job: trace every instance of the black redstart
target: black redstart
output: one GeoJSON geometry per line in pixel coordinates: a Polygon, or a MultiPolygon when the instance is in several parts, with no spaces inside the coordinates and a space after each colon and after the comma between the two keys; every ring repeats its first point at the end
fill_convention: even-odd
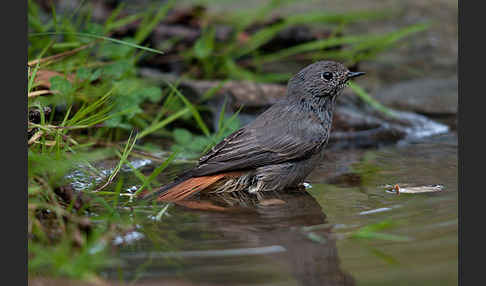
{"type": "Polygon", "coordinates": [[[324,148],[329,138],[334,108],[337,96],[341,93],[349,79],[362,75],[364,72],[351,72],[342,64],[331,61],[319,61],[308,66],[297,73],[288,83],[287,95],[256,118],[253,122],[229,135],[199,159],[197,166],[179,176],[175,181],[146,196],[162,202],[176,202],[189,205],[181,202],[198,203],[190,199],[197,193],[209,195],[214,194],[234,194],[241,193],[258,195],[267,191],[275,191],[299,186],[309,174],[321,161],[324,148]]]}

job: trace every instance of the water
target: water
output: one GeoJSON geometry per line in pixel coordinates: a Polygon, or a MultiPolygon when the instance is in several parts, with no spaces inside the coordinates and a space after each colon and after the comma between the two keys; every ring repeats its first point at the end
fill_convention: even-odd
{"type": "MultiPolygon", "coordinates": [[[[420,141],[377,149],[332,151],[318,169],[310,175],[308,182],[313,186],[306,192],[283,193],[270,198],[284,200],[286,204],[260,205],[252,209],[224,213],[197,211],[172,205],[157,221],[152,207],[136,207],[133,218],[137,226],[133,233],[119,239],[119,265],[103,272],[106,278],[113,280],[121,279],[143,285],[166,283],[170,285],[458,285],[458,271],[457,136],[453,133],[443,135],[425,138],[420,141]],[[417,194],[397,194],[386,191],[383,185],[415,186],[442,185],[443,191],[417,194]]],[[[162,204],[156,211],[163,209],[162,204]]]]}

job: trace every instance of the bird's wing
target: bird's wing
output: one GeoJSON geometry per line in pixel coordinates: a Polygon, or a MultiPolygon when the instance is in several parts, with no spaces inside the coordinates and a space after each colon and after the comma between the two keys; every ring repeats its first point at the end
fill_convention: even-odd
{"type": "Polygon", "coordinates": [[[276,164],[288,161],[304,159],[315,153],[316,148],[319,148],[322,142],[322,136],[310,136],[309,130],[297,129],[290,124],[288,120],[280,120],[265,121],[259,121],[264,123],[256,126],[252,125],[240,129],[228,136],[215,146],[206,154],[200,158],[198,165],[189,173],[194,176],[201,176],[224,172],[249,169],[271,164],[276,164]]]}

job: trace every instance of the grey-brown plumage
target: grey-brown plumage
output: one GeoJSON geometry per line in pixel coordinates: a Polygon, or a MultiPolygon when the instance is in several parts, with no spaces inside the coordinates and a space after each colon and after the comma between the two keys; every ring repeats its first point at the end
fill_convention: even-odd
{"type": "Polygon", "coordinates": [[[320,61],[307,66],[294,76],[288,83],[287,96],[269,108],[251,123],[228,136],[199,159],[197,166],[182,175],[172,183],[155,192],[150,197],[156,196],[159,201],[180,201],[200,192],[214,193],[240,192],[257,194],[267,191],[276,191],[301,184],[322,158],[323,150],[328,141],[336,98],[344,88],[349,79],[364,74],[360,72],[351,72],[342,64],[331,61],[320,61]]]}

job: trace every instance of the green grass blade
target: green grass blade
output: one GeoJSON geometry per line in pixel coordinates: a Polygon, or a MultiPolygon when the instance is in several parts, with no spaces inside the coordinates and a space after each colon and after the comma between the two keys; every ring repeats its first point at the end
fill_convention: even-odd
{"type": "MultiPolygon", "coordinates": [[[[47,45],[46,45],[37,58],[38,61],[34,69],[30,75],[29,74],[28,85],[28,93],[31,91],[34,86],[34,80],[38,70],[40,67],[40,61],[39,61],[48,50],[54,43],[54,41],[52,41],[47,45]]],[[[30,67],[27,68],[30,69],[30,67]]]]}
{"type": "Polygon", "coordinates": [[[223,125],[224,118],[226,106],[227,104],[227,97],[225,97],[224,100],[223,105],[220,112],[218,122],[218,131],[222,129],[223,125]]]}
{"type": "Polygon", "coordinates": [[[161,211],[156,215],[155,219],[156,221],[160,221],[162,217],[165,213],[171,204],[172,203],[167,203],[161,211]]]}
{"type": "Polygon", "coordinates": [[[119,199],[123,184],[123,178],[120,178],[115,187],[113,198],[113,207],[114,209],[118,207],[118,203],[119,199]]]}
{"type": "Polygon", "coordinates": [[[111,29],[110,28],[110,27],[122,11],[125,6],[125,3],[122,2],[112,11],[110,15],[106,20],[104,24],[104,29],[106,35],[111,29]]]}
{"type": "Polygon", "coordinates": [[[176,94],[184,103],[189,109],[191,112],[198,125],[203,132],[206,136],[210,136],[210,133],[208,128],[202,119],[199,113],[195,107],[191,104],[189,100],[178,91],[170,82],[166,81],[166,83],[176,94]]]}
{"type": "Polygon", "coordinates": [[[396,235],[383,233],[373,232],[369,231],[371,232],[358,232],[354,234],[351,236],[352,238],[365,239],[377,239],[389,241],[408,241],[412,240],[409,237],[396,235]]]}
{"type": "Polygon", "coordinates": [[[257,22],[262,21],[273,11],[279,7],[286,2],[290,2],[291,1],[279,0],[271,0],[268,4],[263,6],[256,11],[253,10],[240,14],[235,23],[237,26],[237,32],[242,31],[252,24],[257,22]]]}
{"type": "Polygon", "coordinates": [[[162,121],[150,126],[139,133],[139,138],[142,138],[166,126],[176,120],[188,113],[190,112],[190,108],[184,108],[173,114],[162,121]]]}
{"type": "Polygon", "coordinates": [[[108,24],[105,24],[105,33],[108,33],[112,31],[120,28],[125,26],[130,23],[134,22],[141,18],[144,14],[145,13],[139,13],[135,14],[127,16],[126,17],[116,21],[114,21],[108,24]]]}
{"type": "MultiPolygon", "coordinates": [[[[147,183],[147,179],[145,175],[143,175],[143,173],[133,166],[130,162],[126,162],[126,166],[127,164],[131,170],[134,174],[142,183],[142,184],[146,184],[147,183]]],[[[117,154],[121,159],[121,154],[117,153],[117,154]]]]}
{"type": "Polygon", "coordinates": [[[126,161],[127,159],[138,139],[138,135],[137,134],[133,140],[131,140],[132,138],[133,132],[132,132],[129,137],[126,144],[123,152],[118,164],[117,165],[104,184],[93,191],[94,192],[98,192],[108,186],[113,180],[120,170],[122,166],[126,161]]]}
{"type": "Polygon", "coordinates": [[[170,8],[174,5],[175,1],[173,0],[168,0],[164,5],[159,8],[156,14],[153,19],[152,19],[147,23],[143,23],[146,25],[140,25],[140,26],[135,35],[135,42],[139,44],[143,42],[157,25],[167,14],[170,8]]]}
{"type": "Polygon", "coordinates": [[[229,80],[225,80],[220,82],[219,81],[218,85],[212,87],[205,92],[202,96],[200,102],[204,102],[210,99],[226,84],[229,80]]]}
{"type": "Polygon", "coordinates": [[[235,53],[234,58],[239,58],[249,53],[254,51],[263,45],[268,42],[279,32],[285,28],[288,27],[288,23],[279,23],[266,28],[264,28],[252,35],[250,39],[247,43],[242,46],[238,43],[235,43],[232,49],[235,53]]]}
{"type": "Polygon", "coordinates": [[[373,20],[382,19],[388,17],[390,17],[394,14],[389,11],[381,10],[383,11],[363,11],[343,13],[337,13],[315,12],[288,16],[285,21],[290,25],[304,24],[315,23],[346,23],[363,21],[368,20],[373,20]]]}
{"type": "Polygon", "coordinates": [[[179,152],[174,152],[158,167],[157,167],[147,179],[141,187],[134,193],[134,197],[136,197],[141,191],[147,187],[149,187],[152,181],[164,170],[168,167],[168,166],[174,159],[178,153],[179,152]]]}
{"type": "Polygon", "coordinates": [[[287,57],[312,51],[319,50],[339,45],[350,44],[358,43],[370,38],[368,35],[366,36],[352,36],[331,38],[320,40],[315,41],[294,46],[289,48],[283,49],[277,52],[256,58],[253,62],[258,64],[277,61],[287,57]]]}
{"type": "Polygon", "coordinates": [[[372,107],[388,116],[392,117],[396,117],[396,116],[393,111],[380,103],[374,99],[362,88],[358,85],[351,81],[349,81],[349,86],[361,99],[372,107]]]}
{"type": "Polygon", "coordinates": [[[27,36],[32,37],[43,36],[64,35],[73,35],[81,37],[85,37],[97,39],[114,42],[115,43],[120,44],[139,49],[146,51],[155,53],[160,54],[164,54],[164,52],[154,49],[142,46],[132,43],[108,37],[98,35],[94,34],[83,33],[71,32],[45,32],[43,33],[32,33],[27,36]]]}

